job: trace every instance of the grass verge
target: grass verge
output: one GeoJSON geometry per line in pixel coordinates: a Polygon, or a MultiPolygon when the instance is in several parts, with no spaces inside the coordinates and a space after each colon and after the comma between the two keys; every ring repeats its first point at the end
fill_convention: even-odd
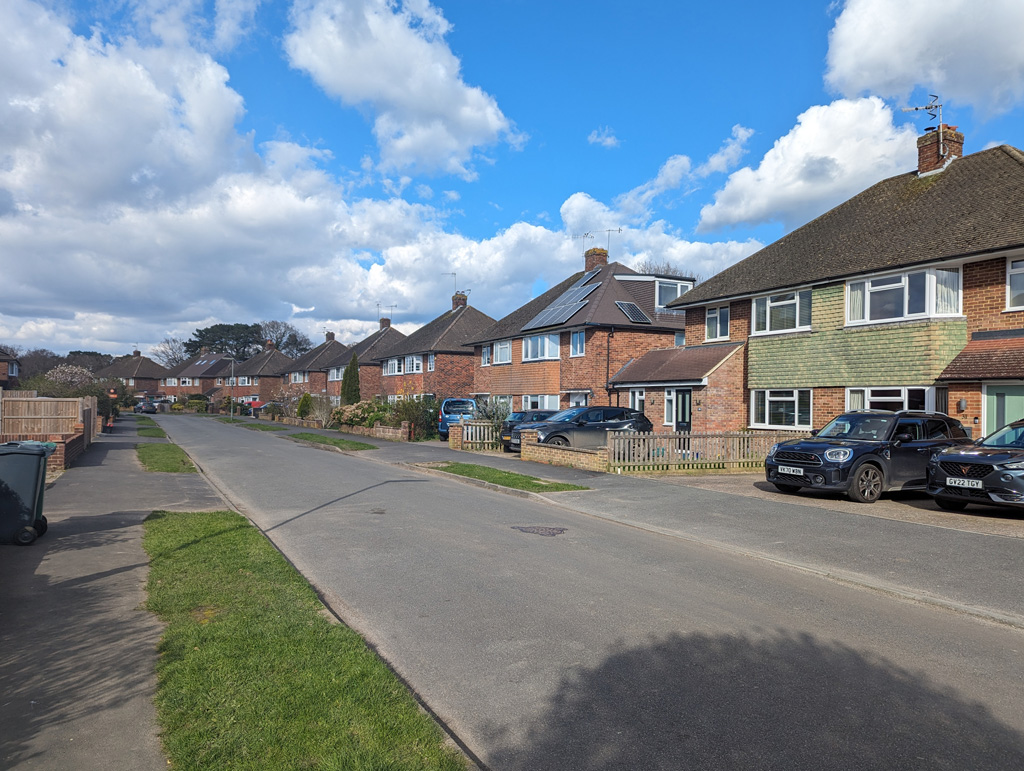
{"type": "Polygon", "coordinates": [[[454,771],[467,768],[461,755],[445,743],[443,733],[418,706],[405,687],[351,628],[331,623],[321,614],[321,605],[311,587],[253,526],[233,512],[180,513],[156,512],[145,522],[144,546],[151,558],[147,607],[168,625],[159,647],[157,708],[164,746],[173,767],[225,771],[236,769],[377,769],[454,771]]]}
{"type": "Polygon", "coordinates": [[[252,430],[275,432],[289,430],[289,426],[269,424],[247,423],[242,427],[252,430]]]}
{"type": "Polygon", "coordinates": [[[158,426],[155,420],[144,415],[139,415],[135,417],[136,427],[149,427],[158,426]]]}
{"type": "Polygon", "coordinates": [[[140,444],[136,446],[138,457],[146,470],[156,472],[197,472],[195,467],[181,448],[174,444],[153,444],[140,444]]]}
{"type": "Polygon", "coordinates": [[[137,436],[151,438],[166,438],[166,434],[162,429],[157,426],[151,427],[142,427],[137,430],[137,436]]]}
{"type": "Polygon", "coordinates": [[[566,483],[550,482],[534,477],[517,473],[504,471],[480,465],[454,462],[436,466],[439,470],[484,481],[505,487],[531,492],[554,492],[587,490],[587,487],[566,483]]]}
{"type": "Polygon", "coordinates": [[[373,445],[361,442],[304,432],[299,432],[288,436],[287,438],[329,445],[345,450],[365,450],[378,449],[373,445]]]}

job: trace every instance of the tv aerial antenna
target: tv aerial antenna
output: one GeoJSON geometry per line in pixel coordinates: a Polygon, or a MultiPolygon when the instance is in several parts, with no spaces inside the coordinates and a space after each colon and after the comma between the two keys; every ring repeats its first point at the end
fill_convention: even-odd
{"type": "Polygon", "coordinates": [[[588,230],[587,232],[580,234],[576,234],[571,236],[572,240],[583,240],[583,252],[586,253],[586,240],[595,238],[594,234],[588,230]]]}
{"type": "Polygon", "coordinates": [[[610,238],[612,233],[622,233],[622,228],[620,227],[616,229],[607,229],[604,231],[607,235],[607,248],[610,252],[610,238]]]}
{"type": "MultiPolygon", "coordinates": [[[[937,102],[939,96],[934,94],[929,94],[931,101],[925,106],[908,107],[902,108],[902,112],[927,111],[931,120],[938,120],[937,127],[939,139],[939,157],[944,158],[947,154],[947,150],[944,142],[942,112],[943,105],[937,102]]],[[[937,128],[933,126],[925,128],[926,131],[933,131],[937,128]]]]}
{"type": "Polygon", "coordinates": [[[457,286],[457,272],[448,272],[450,273],[445,273],[439,274],[445,276],[453,276],[453,295],[458,293],[457,286]]]}

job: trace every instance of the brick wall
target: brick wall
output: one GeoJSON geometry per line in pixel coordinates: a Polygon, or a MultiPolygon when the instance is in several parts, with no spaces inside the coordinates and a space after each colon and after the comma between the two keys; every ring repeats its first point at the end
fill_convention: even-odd
{"type": "Polygon", "coordinates": [[[382,382],[382,368],[380,364],[359,364],[359,373],[360,395],[361,400],[370,400],[376,397],[383,395],[382,382]]]}
{"type": "Polygon", "coordinates": [[[976,439],[982,437],[985,433],[983,424],[981,422],[984,397],[982,390],[982,383],[950,383],[948,394],[948,414],[960,420],[963,425],[972,429],[972,436],[976,439]],[[958,403],[960,399],[966,400],[966,408],[960,411],[958,403]]]}
{"type": "MultiPolygon", "coordinates": [[[[434,371],[426,372],[427,356],[423,356],[424,372],[398,375],[382,375],[378,366],[379,387],[378,391],[385,398],[390,395],[414,395],[427,393],[432,394],[439,400],[452,397],[465,397],[474,391],[474,358],[472,354],[437,353],[435,357],[434,371]]],[[[361,392],[363,387],[361,368],[361,392]]],[[[362,398],[369,398],[364,392],[362,398]]]]}
{"type": "Polygon", "coordinates": [[[529,431],[521,431],[521,456],[523,460],[592,471],[607,472],[609,464],[609,456],[607,447],[599,448],[594,450],[562,447],[537,443],[537,431],[529,431]]]}
{"type": "Polygon", "coordinates": [[[1002,258],[965,265],[963,269],[963,310],[968,319],[968,332],[1024,328],[1024,311],[1006,311],[1007,302],[1006,291],[1006,260],[1002,258]]]}

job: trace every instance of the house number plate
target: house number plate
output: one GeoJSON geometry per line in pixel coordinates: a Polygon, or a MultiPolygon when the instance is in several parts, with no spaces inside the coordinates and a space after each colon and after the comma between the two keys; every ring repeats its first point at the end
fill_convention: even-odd
{"type": "Polygon", "coordinates": [[[983,481],[977,479],[955,478],[947,478],[946,482],[947,486],[954,487],[977,489],[983,489],[983,481]]]}
{"type": "Polygon", "coordinates": [[[778,473],[786,475],[790,475],[801,476],[804,474],[804,470],[799,467],[781,466],[781,464],[778,468],[778,473]]]}

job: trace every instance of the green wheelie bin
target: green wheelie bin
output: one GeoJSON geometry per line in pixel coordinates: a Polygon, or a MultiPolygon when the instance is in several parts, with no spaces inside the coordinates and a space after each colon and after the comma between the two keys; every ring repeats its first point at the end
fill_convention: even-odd
{"type": "Polygon", "coordinates": [[[53,445],[36,442],[8,442],[0,445],[0,543],[31,544],[47,530],[47,523],[43,511],[43,499],[46,477],[46,459],[53,451],[53,445]]]}

